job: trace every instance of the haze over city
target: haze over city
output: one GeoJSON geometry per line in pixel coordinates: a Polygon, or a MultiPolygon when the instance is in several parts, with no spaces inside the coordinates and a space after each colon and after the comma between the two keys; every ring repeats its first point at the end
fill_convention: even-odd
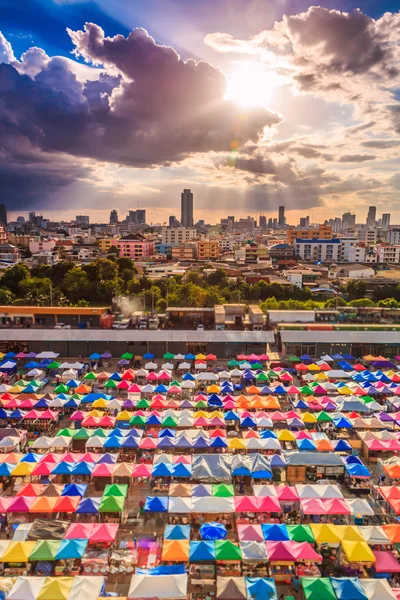
{"type": "Polygon", "coordinates": [[[354,2],[350,0],[327,1],[313,7],[303,1],[286,2],[253,0],[207,1],[198,2],[153,0],[147,2],[59,0],[35,0],[16,2],[1,0],[0,41],[0,134],[1,138],[0,199],[7,207],[10,220],[31,210],[44,211],[50,219],[71,219],[79,212],[90,215],[92,222],[108,221],[110,207],[126,214],[129,209],[147,209],[147,222],[162,223],[178,211],[182,188],[191,188],[196,198],[196,218],[213,223],[229,214],[274,216],[280,205],[285,205],[288,223],[298,223],[300,217],[310,214],[312,222],[321,222],[351,209],[362,223],[369,205],[377,205],[378,212],[391,213],[393,222],[400,222],[399,130],[399,64],[400,16],[393,1],[354,2]]]}

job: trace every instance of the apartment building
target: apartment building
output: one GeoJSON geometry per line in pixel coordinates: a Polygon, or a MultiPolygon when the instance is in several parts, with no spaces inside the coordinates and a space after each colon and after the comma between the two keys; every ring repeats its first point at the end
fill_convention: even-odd
{"type": "Polygon", "coordinates": [[[322,240],[332,240],[332,226],[322,224],[315,228],[299,229],[292,227],[287,230],[286,242],[289,244],[293,244],[299,239],[306,239],[311,240],[315,239],[322,240]]]}
{"type": "Polygon", "coordinates": [[[197,242],[197,260],[213,260],[218,259],[220,254],[218,241],[202,240],[197,242]]]}
{"type": "Polygon", "coordinates": [[[154,247],[154,241],[146,239],[141,236],[133,234],[129,234],[116,241],[116,247],[118,248],[120,257],[125,257],[130,258],[133,260],[139,260],[145,258],[149,258],[154,255],[155,248],[154,247]]]}
{"type": "Polygon", "coordinates": [[[338,262],[338,255],[340,240],[338,239],[330,239],[326,240],[322,239],[296,239],[294,247],[296,256],[305,261],[319,263],[317,262],[327,263],[338,262]]]}
{"type": "Polygon", "coordinates": [[[196,259],[196,245],[193,243],[180,243],[182,244],[171,246],[171,254],[172,260],[187,261],[191,261],[196,259]]]}
{"type": "Polygon", "coordinates": [[[190,241],[196,238],[197,234],[195,228],[181,227],[168,227],[164,226],[161,230],[161,244],[170,244],[175,245],[190,241]]]}

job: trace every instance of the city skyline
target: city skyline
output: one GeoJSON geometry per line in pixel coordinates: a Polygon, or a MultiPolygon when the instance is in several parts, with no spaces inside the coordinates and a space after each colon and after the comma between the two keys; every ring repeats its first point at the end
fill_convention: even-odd
{"type": "Polygon", "coordinates": [[[0,115],[0,131],[4,145],[0,174],[1,182],[0,202],[6,205],[10,220],[34,210],[46,213],[50,218],[72,220],[75,215],[88,215],[91,222],[107,221],[111,206],[123,215],[140,206],[150,222],[167,222],[170,214],[180,215],[179,200],[182,189],[191,189],[196,200],[195,219],[213,223],[230,214],[272,217],[284,206],[288,224],[309,216],[312,223],[332,218],[350,209],[362,223],[370,205],[376,206],[378,215],[390,213],[392,223],[400,222],[399,135],[399,13],[394,14],[394,1],[354,3],[350,0],[327,1],[316,8],[301,0],[285,11],[279,1],[266,4],[258,0],[234,0],[230,3],[205,1],[201,11],[193,3],[152,0],[138,7],[124,0],[87,2],[75,0],[33,0],[21,11],[0,0],[3,9],[0,24],[0,97],[6,110],[0,115]],[[158,65],[148,78],[148,65],[158,65]]]}

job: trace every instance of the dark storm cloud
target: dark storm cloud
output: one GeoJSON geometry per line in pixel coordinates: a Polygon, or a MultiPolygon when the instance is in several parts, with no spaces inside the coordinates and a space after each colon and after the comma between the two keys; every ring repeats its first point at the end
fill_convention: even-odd
{"type": "Polygon", "coordinates": [[[149,167],[170,164],[197,152],[228,150],[232,143],[239,145],[248,141],[257,142],[265,127],[281,122],[279,116],[262,108],[251,109],[244,114],[230,102],[224,101],[225,78],[220,70],[205,62],[182,61],[172,48],[158,45],[143,29],[135,30],[127,37],[105,38],[101,28],[93,24],[86,24],[85,31],[69,33],[77,46],[76,52],[96,64],[101,64],[112,71],[99,76],[98,80],[84,83],[78,80],[69,63],[63,58],[50,58],[38,48],[26,52],[21,61],[15,61],[9,46],[2,39],[1,49],[9,64],[0,64],[0,135],[7,161],[13,161],[19,150],[18,143],[27,143],[37,154],[57,152],[137,167],[149,167]]]}

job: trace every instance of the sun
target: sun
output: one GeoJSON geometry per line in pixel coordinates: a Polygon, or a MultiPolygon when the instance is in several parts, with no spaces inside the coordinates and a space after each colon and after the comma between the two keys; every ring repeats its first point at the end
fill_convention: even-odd
{"type": "Polygon", "coordinates": [[[244,106],[266,106],[273,96],[277,83],[277,77],[274,72],[258,64],[252,63],[245,63],[233,69],[227,76],[227,83],[226,98],[244,106]]]}

